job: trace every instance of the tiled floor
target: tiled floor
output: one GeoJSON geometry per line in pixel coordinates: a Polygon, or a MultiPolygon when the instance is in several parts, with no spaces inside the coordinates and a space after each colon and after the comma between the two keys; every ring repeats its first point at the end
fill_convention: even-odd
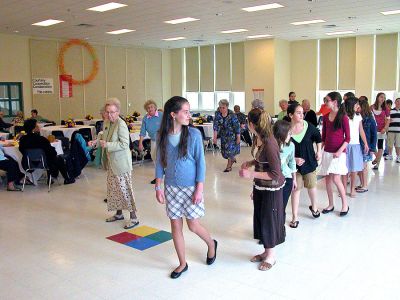
{"type": "MultiPolygon", "coordinates": [[[[370,191],[350,200],[350,214],[340,219],[336,213],[313,219],[309,214],[306,193],[302,193],[300,228],[294,229],[287,227],[287,241],[277,248],[278,262],[271,271],[263,272],[257,270],[257,265],[249,262],[251,256],[261,251],[261,247],[252,238],[252,203],[249,198],[252,183],[237,176],[238,164],[231,173],[222,173],[226,162],[219,156],[207,153],[207,178],[205,187],[206,213],[203,222],[219,242],[217,262],[211,266],[205,265],[206,248],[202,241],[185,229],[187,256],[189,271],[176,281],[167,276],[178,265],[172,241],[141,251],[110,241],[106,237],[122,232],[123,222],[105,223],[104,219],[109,215],[103,202],[106,188],[104,171],[90,167],[85,169],[85,176],[72,185],[55,185],[48,194],[45,185],[35,188],[29,186],[23,194],[0,191],[0,299],[240,299],[256,297],[260,299],[399,299],[400,239],[400,165],[393,162],[382,163],[379,171],[371,172],[370,191]]],[[[169,223],[163,207],[156,202],[151,181],[153,172],[151,162],[134,168],[134,183],[141,224],[169,231],[169,223]]],[[[323,208],[328,203],[323,182],[318,183],[319,208],[323,208]]],[[[239,163],[250,156],[249,149],[245,148],[239,158],[239,163]]],[[[336,197],[336,207],[340,210],[340,202],[336,197]]]]}

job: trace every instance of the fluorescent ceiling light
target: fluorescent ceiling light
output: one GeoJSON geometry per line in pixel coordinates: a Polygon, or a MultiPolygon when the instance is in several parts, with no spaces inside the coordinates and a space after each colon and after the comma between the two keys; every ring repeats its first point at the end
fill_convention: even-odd
{"type": "Polygon", "coordinates": [[[284,7],[283,5],[276,3],[273,3],[271,4],[262,5],[249,7],[243,8],[241,9],[244,10],[248,12],[252,12],[264,10],[279,8],[284,7]]]}
{"type": "Polygon", "coordinates": [[[162,39],[165,41],[174,41],[186,39],[185,37],[173,37],[175,38],[170,38],[162,39]]]}
{"type": "Polygon", "coordinates": [[[294,22],[290,24],[295,25],[297,26],[300,25],[306,25],[311,24],[322,23],[326,22],[326,21],[318,19],[318,20],[303,21],[299,22],[294,22]]]}
{"type": "Polygon", "coordinates": [[[389,11],[381,12],[381,14],[386,15],[400,14],[400,10],[391,10],[393,11],[389,11]]]}
{"type": "Polygon", "coordinates": [[[32,24],[32,25],[39,26],[49,26],[64,22],[65,21],[50,19],[43,21],[32,24]]]}
{"type": "Polygon", "coordinates": [[[100,12],[103,12],[119,8],[127,6],[128,5],[114,2],[110,2],[110,3],[105,4],[90,8],[86,9],[88,10],[100,12]]]}
{"type": "Polygon", "coordinates": [[[271,37],[273,36],[268,34],[264,34],[262,35],[257,35],[247,36],[248,39],[255,39],[260,38],[271,37]]]}
{"type": "Polygon", "coordinates": [[[338,32],[334,32],[326,33],[326,35],[341,35],[354,33],[354,31],[340,31],[338,32]]]}
{"type": "Polygon", "coordinates": [[[123,29],[119,29],[121,30],[116,30],[108,32],[106,33],[110,34],[114,34],[114,35],[127,33],[132,32],[137,30],[123,29]]]}
{"type": "Polygon", "coordinates": [[[200,20],[195,18],[190,17],[186,17],[184,18],[177,19],[166,21],[165,22],[165,23],[172,24],[177,24],[189,22],[200,20]]]}
{"type": "Polygon", "coordinates": [[[221,31],[221,33],[227,33],[225,34],[234,33],[246,32],[249,30],[245,29],[236,29],[232,30],[229,30],[221,31]]]}

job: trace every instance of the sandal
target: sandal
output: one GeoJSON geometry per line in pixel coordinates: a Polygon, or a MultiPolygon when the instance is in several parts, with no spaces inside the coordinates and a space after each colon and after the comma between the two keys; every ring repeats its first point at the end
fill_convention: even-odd
{"type": "Polygon", "coordinates": [[[232,171],[232,167],[228,167],[230,168],[226,168],[223,172],[228,172],[232,171]]]}
{"type": "Polygon", "coordinates": [[[364,188],[363,188],[356,189],[356,192],[359,193],[363,193],[368,192],[368,189],[364,188]]]}
{"type": "Polygon", "coordinates": [[[130,219],[127,224],[122,228],[127,229],[131,229],[137,226],[138,224],[139,226],[139,221],[135,219],[130,219]]]}
{"type": "Polygon", "coordinates": [[[122,214],[120,215],[115,215],[111,217],[106,219],[106,222],[113,222],[121,220],[124,220],[124,216],[122,214]]]}
{"type": "Polygon", "coordinates": [[[276,261],[273,262],[273,264],[269,263],[265,261],[261,262],[258,268],[261,271],[266,271],[271,269],[276,263],[276,261]]]}
{"type": "Polygon", "coordinates": [[[293,228],[297,228],[299,224],[299,221],[291,221],[289,224],[290,227],[293,228]]]}
{"type": "Polygon", "coordinates": [[[320,217],[320,213],[318,209],[315,211],[313,210],[311,205],[310,204],[309,208],[312,213],[312,215],[315,219],[316,218],[320,217]]]}
{"type": "Polygon", "coordinates": [[[376,165],[377,164],[377,160],[376,159],[372,161],[372,165],[376,165]]]}
{"type": "Polygon", "coordinates": [[[250,259],[250,262],[262,262],[266,259],[260,255],[256,255],[250,259]]]}

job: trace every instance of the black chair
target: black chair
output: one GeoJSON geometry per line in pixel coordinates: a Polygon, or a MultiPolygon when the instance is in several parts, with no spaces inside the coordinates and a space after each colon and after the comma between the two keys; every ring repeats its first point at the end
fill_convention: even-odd
{"type": "Polygon", "coordinates": [[[75,124],[78,125],[84,125],[84,122],[82,121],[76,121],[75,124]]]}
{"type": "Polygon", "coordinates": [[[64,136],[64,135],[63,131],[59,130],[53,130],[52,132],[52,136],[53,135],[58,139],[63,138],[64,136]]]}
{"type": "Polygon", "coordinates": [[[92,140],[93,140],[92,135],[91,129],[89,128],[80,128],[78,131],[82,136],[85,140],[87,142],[88,142],[92,140]]]}
{"type": "Polygon", "coordinates": [[[57,140],[58,138],[61,142],[62,147],[64,154],[68,154],[68,153],[70,149],[70,142],[68,138],[66,137],[58,137],[57,140]]]}
{"type": "Polygon", "coordinates": [[[95,125],[96,133],[97,134],[99,134],[100,131],[102,131],[104,121],[96,121],[95,125]]]}
{"type": "Polygon", "coordinates": [[[24,127],[22,126],[16,126],[15,125],[14,130],[15,135],[19,134],[20,132],[24,130],[24,127]]]}
{"type": "Polygon", "coordinates": [[[53,126],[56,124],[50,123],[48,124],[46,124],[42,127],[46,127],[53,126]]]}
{"type": "Polygon", "coordinates": [[[51,182],[51,176],[47,163],[46,156],[43,150],[38,148],[36,149],[27,149],[22,159],[22,164],[23,168],[25,171],[25,175],[23,183],[22,190],[23,192],[26,181],[27,175],[28,173],[32,173],[36,170],[43,170],[47,171],[47,174],[49,174],[48,183],[48,192],[50,192],[51,182]]]}
{"type": "Polygon", "coordinates": [[[66,125],[66,124],[65,120],[61,120],[61,125],[66,125]]]}
{"type": "Polygon", "coordinates": [[[205,134],[204,128],[201,126],[196,126],[195,128],[199,130],[201,133],[203,141],[204,151],[207,151],[209,149],[214,152],[214,146],[212,142],[212,138],[210,137],[206,137],[205,134]]]}

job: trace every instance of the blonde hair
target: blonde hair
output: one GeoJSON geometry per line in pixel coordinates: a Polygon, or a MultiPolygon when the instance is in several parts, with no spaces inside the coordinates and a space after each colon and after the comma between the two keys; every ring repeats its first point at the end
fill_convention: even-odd
{"type": "Polygon", "coordinates": [[[272,135],[272,129],[271,118],[268,112],[262,110],[258,108],[254,108],[249,112],[248,117],[248,121],[252,123],[254,126],[255,131],[256,131],[264,143],[265,143],[268,138],[272,135]]]}
{"type": "Polygon", "coordinates": [[[153,104],[155,107],[157,111],[157,105],[155,101],[151,99],[150,99],[146,101],[143,106],[146,111],[148,106],[153,104]]]}
{"type": "Polygon", "coordinates": [[[279,105],[283,104],[284,103],[288,104],[287,103],[289,102],[285,99],[283,99],[279,101],[279,105]]]}
{"type": "Polygon", "coordinates": [[[110,98],[105,102],[104,109],[108,106],[115,106],[118,110],[119,112],[121,108],[121,105],[120,101],[116,98],[110,98]]]}

